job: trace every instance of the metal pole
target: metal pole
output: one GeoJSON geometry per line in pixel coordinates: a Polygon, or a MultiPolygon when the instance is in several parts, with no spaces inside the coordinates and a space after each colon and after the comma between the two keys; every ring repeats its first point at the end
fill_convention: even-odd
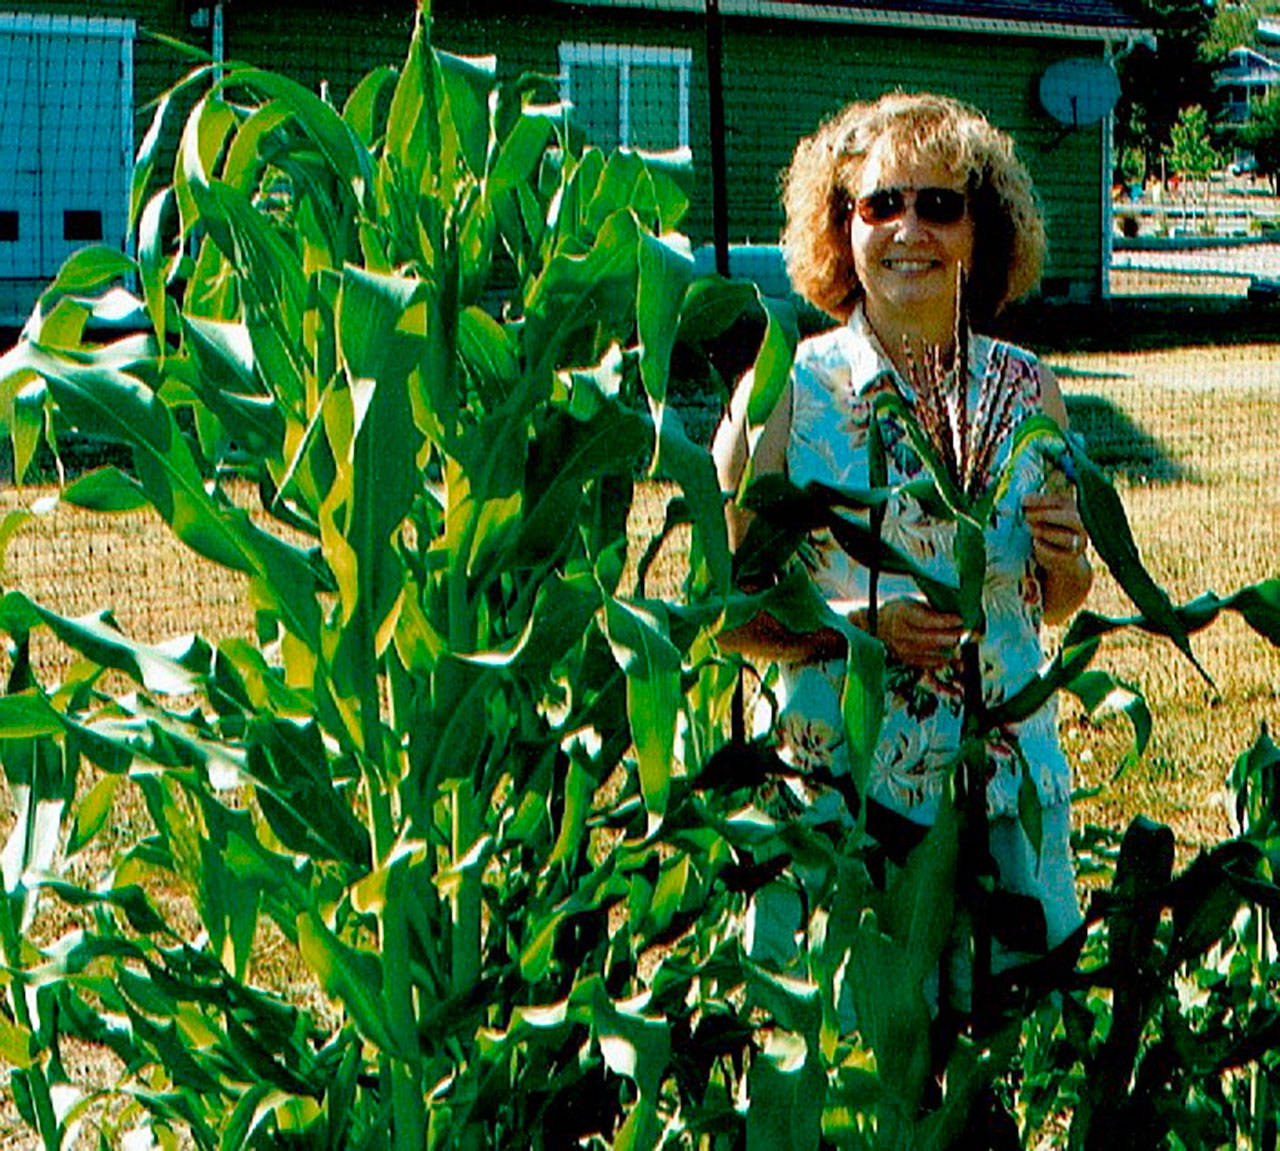
{"type": "Polygon", "coordinates": [[[723,26],[718,0],[705,0],[706,51],[708,72],[709,117],[712,203],[712,226],[716,271],[723,276],[729,276],[729,244],[723,76],[723,26]]]}

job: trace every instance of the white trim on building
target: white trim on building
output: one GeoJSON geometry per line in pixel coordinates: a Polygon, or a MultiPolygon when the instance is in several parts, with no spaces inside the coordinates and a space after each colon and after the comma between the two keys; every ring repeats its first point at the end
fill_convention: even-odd
{"type": "Polygon", "coordinates": [[[645,150],[633,142],[631,96],[631,69],[636,66],[652,66],[669,67],[675,71],[678,106],[676,122],[677,136],[674,148],[663,150],[663,155],[688,162],[692,156],[690,141],[690,94],[693,54],[691,48],[667,46],[576,42],[567,42],[559,44],[560,85],[562,100],[573,105],[573,71],[575,67],[605,66],[618,68],[618,142],[621,147],[645,150]]]}

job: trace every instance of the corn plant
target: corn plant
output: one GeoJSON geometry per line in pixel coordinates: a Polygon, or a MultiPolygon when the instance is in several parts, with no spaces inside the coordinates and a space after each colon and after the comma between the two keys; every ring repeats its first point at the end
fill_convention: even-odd
{"type": "MultiPolygon", "coordinates": [[[[767,319],[759,375],[785,378],[791,348],[785,319],[741,285],[693,280],[688,244],[672,232],[687,202],[673,172],[586,147],[538,78],[495,84],[494,65],[434,49],[424,12],[402,68],[373,71],[340,110],[278,75],[245,66],[198,67],[161,102],[135,168],[136,259],[99,247],[74,256],[44,296],[3,371],[19,475],[42,437],[90,433],[130,448],[132,468],[103,467],[65,486],[62,504],[104,510],[151,509],[198,555],[243,574],[256,615],[256,636],[143,644],[122,633],[109,611],[67,619],[10,588],[0,605],[13,663],[0,710],[0,752],[19,816],[4,853],[1,1043],[18,1109],[48,1147],[61,1146],[90,1114],[109,1143],[136,1125],[166,1143],[180,1130],[199,1146],[463,1147],[597,1143],[654,1147],[664,1132],[743,1128],[738,1096],[755,1036],[735,997],[745,980],[806,1021],[812,1002],[747,957],[739,927],[746,896],[763,882],[752,855],[779,835],[740,815],[755,776],[702,787],[698,774],[726,744],[735,671],[709,638],[733,600],[721,498],[708,452],[690,443],[668,398],[673,347],[696,351],[750,307],[767,319]],[[642,600],[623,581],[632,490],[645,471],[679,485],[668,521],[694,525],[685,605],[642,600]],[[67,1082],[60,1048],[70,1036],[102,1046],[122,1064],[121,1107],[93,1111],[94,1096],[67,1082]],[[323,1007],[258,984],[253,962],[268,924],[323,1007]],[[96,845],[125,796],[139,796],[152,830],[90,875],[96,845]],[[34,630],[47,629],[83,657],[64,683],[39,683],[28,658],[34,630]],[[94,335],[93,316],[119,296],[133,283],[146,330],[116,339],[94,335]],[[169,175],[156,162],[177,97],[197,93],[169,175]],[[49,943],[32,926],[52,901],[70,909],[78,926],[49,943]]],[[[795,1081],[783,1058],[751,1068],[766,1103],[795,1081]]]]}

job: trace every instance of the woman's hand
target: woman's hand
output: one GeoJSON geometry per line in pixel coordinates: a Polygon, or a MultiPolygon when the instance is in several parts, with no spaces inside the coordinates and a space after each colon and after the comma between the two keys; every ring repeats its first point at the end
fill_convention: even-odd
{"type": "Polygon", "coordinates": [[[1083,602],[1092,584],[1092,571],[1086,553],[1088,539],[1074,495],[1068,494],[1034,493],[1023,498],[1022,508],[1031,533],[1034,557],[1041,570],[1045,621],[1051,623],[1063,622],[1083,602]]]}
{"type": "Polygon", "coordinates": [[[1074,495],[1069,492],[1061,494],[1035,493],[1025,496],[1022,503],[1023,512],[1031,532],[1035,560],[1047,572],[1076,563],[1085,550],[1087,536],[1074,495]]]}
{"type": "MultiPolygon", "coordinates": [[[[964,631],[959,616],[937,611],[925,603],[914,599],[900,598],[888,601],[879,607],[875,634],[893,657],[903,663],[925,670],[936,670],[955,659],[964,631]]],[[[851,614],[851,622],[869,631],[866,609],[851,614]]]]}

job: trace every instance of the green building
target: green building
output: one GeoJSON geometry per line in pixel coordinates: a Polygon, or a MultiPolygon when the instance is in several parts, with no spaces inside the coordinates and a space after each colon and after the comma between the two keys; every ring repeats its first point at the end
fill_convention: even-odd
{"type": "MultiPolygon", "coordinates": [[[[671,154],[691,165],[692,208],[685,227],[696,244],[709,245],[717,231],[732,244],[773,245],[779,231],[778,178],[797,139],[849,100],[895,89],[941,91],[969,101],[1014,135],[1041,191],[1051,245],[1043,295],[1086,301],[1106,296],[1110,242],[1110,120],[1051,115],[1040,95],[1046,71],[1069,60],[1068,74],[1107,82],[1109,61],[1151,35],[1111,0],[580,0],[434,0],[434,40],[454,52],[495,56],[500,76],[542,73],[550,92],[572,101],[578,121],[597,142],[671,154]],[[722,107],[723,131],[713,131],[715,105],[722,107]]],[[[125,236],[131,157],[150,120],[150,102],[190,65],[180,53],[148,33],[181,38],[223,59],[245,60],[283,70],[339,102],[367,68],[401,59],[413,18],[413,0],[349,0],[345,3],[169,0],[0,0],[0,325],[19,322],[69,251],[86,242],[123,243],[125,236]]]]}

